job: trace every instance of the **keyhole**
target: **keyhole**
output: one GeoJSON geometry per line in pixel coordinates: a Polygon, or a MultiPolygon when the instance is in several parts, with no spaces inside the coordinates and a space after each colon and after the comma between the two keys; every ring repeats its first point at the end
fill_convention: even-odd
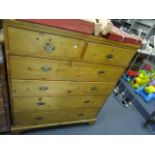
{"type": "Polygon", "coordinates": [[[71,90],[68,90],[69,95],[71,92],[71,90]]]}
{"type": "Polygon", "coordinates": [[[41,98],[37,99],[40,101],[43,99],[41,98]]]}

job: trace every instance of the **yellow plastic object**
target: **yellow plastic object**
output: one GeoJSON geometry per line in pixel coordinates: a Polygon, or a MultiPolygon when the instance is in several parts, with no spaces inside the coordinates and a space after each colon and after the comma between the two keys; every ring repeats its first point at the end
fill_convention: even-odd
{"type": "Polygon", "coordinates": [[[147,94],[155,93],[155,86],[148,86],[144,88],[145,92],[149,93],[147,94]]]}
{"type": "Polygon", "coordinates": [[[148,75],[147,75],[143,72],[139,74],[139,76],[134,79],[131,83],[132,87],[134,87],[136,89],[142,86],[145,86],[150,80],[148,75]]]}

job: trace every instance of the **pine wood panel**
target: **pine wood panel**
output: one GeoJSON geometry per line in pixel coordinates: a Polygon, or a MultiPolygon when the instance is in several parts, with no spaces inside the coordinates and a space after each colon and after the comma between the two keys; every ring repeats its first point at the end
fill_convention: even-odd
{"type": "Polygon", "coordinates": [[[93,62],[97,63],[108,64],[124,66],[128,66],[129,63],[133,57],[135,55],[136,51],[129,50],[127,49],[119,48],[112,46],[102,44],[94,43],[89,42],[84,55],[84,61],[93,62]]]}
{"type": "Polygon", "coordinates": [[[12,93],[13,97],[39,96],[66,96],[71,95],[69,96],[76,95],[108,95],[111,91],[115,85],[115,83],[94,82],[80,82],[62,81],[48,81],[30,80],[12,80],[12,93]]]}
{"type": "Polygon", "coordinates": [[[36,125],[52,123],[61,123],[69,121],[80,121],[88,119],[95,118],[99,109],[78,109],[74,110],[67,110],[65,111],[61,110],[57,111],[57,110],[50,112],[35,112],[33,113],[29,112],[23,113],[25,112],[13,113],[13,125],[18,126],[36,125]]]}
{"type": "Polygon", "coordinates": [[[123,73],[124,69],[123,67],[119,67],[107,65],[97,65],[86,63],[71,62],[69,61],[52,60],[33,58],[23,57],[11,56],[10,59],[11,74],[11,78],[18,79],[24,79],[51,80],[64,80],[85,81],[98,81],[109,82],[113,82],[117,81],[121,74],[123,73]]]}
{"type": "Polygon", "coordinates": [[[95,123],[96,119],[97,118],[95,118],[91,119],[79,120],[70,121],[54,123],[42,124],[35,125],[19,126],[12,126],[11,129],[11,134],[17,135],[24,131],[33,130],[37,129],[38,128],[42,129],[46,128],[50,128],[52,127],[62,125],[60,126],[64,125],[77,124],[81,123],[79,124],[83,124],[83,123],[91,125],[91,126],[95,123]]]}
{"type": "Polygon", "coordinates": [[[13,101],[12,105],[13,111],[18,112],[23,112],[28,111],[26,112],[43,111],[60,110],[71,109],[88,108],[101,108],[107,98],[107,96],[60,96],[58,97],[22,97],[14,98],[13,101]]]}
{"type": "Polygon", "coordinates": [[[10,53],[20,55],[37,56],[46,58],[55,57],[60,57],[72,59],[73,58],[80,58],[84,44],[84,41],[82,40],[69,38],[61,36],[49,34],[47,33],[43,33],[27,30],[17,28],[9,27],[8,30],[9,47],[10,53]]]}

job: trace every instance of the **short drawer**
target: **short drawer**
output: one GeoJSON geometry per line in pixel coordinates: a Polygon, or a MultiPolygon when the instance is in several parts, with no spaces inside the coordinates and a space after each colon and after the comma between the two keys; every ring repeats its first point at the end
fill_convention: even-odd
{"type": "Polygon", "coordinates": [[[27,113],[21,112],[23,113],[14,113],[13,116],[13,125],[18,126],[36,125],[46,124],[55,123],[62,123],[75,121],[82,120],[92,119],[96,117],[97,113],[100,110],[96,109],[78,109],[80,110],[76,110],[56,111],[40,113],[40,112],[31,113],[25,112],[27,113]]]}
{"type": "Polygon", "coordinates": [[[33,58],[25,57],[11,56],[10,59],[10,70],[11,78],[16,79],[21,79],[48,80],[63,80],[84,81],[97,81],[110,82],[114,82],[118,80],[123,72],[124,72],[125,67],[120,67],[109,65],[99,65],[87,63],[74,62],[66,61],[55,60],[51,59],[52,60],[33,58]]]}
{"type": "Polygon", "coordinates": [[[20,55],[24,55],[42,57],[46,58],[57,57],[79,59],[81,55],[83,48],[84,45],[84,41],[76,39],[69,38],[61,36],[50,34],[37,32],[24,29],[21,29],[12,27],[8,27],[8,34],[9,52],[15,54],[20,55]]]}
{"type": "Polygon", "coordinates": [[[94,82],[80,82],[62,81],[48,81],[30,80],[12,80],[12,95],[13,97],[39,96],[62,96],[71,95],[69,96],[76,95],[107,95],[111,92],[115,85],[115,83],[94,82]]]}
{"type": "Polygon", "coordinates": [[[136,52],[137,51],[133,51],[126,49],[119,48],[111,46],[96,43],[92,43],[90,42],[87,47],[83,58],[84,60],[85,61],[97,63],[107,64],[123,66],[128,66],[129,63],[132,59],[136,52]]]}
{"type": "Polygon", "coordinates": [[[107,98],[107,96],[60,96],[58,97],[23,97],[13,98],[13,101],[12,106],[13,112],[23,112],[27,111],[28,112],[43,111],[60,110],[69,109],[90,108],[101,108],[107,98]]]}

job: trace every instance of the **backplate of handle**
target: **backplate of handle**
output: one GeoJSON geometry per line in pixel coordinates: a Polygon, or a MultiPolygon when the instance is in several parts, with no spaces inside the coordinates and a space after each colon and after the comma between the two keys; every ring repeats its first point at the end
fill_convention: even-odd
{"type": "Polygon", "coordinates": [[[39,116],[35,118],[36,121],[40,121],[44,119],[43,118],[42,116],[39,116]]]}
{"type": "Polygon", "coordinates": [[[86,104],[90,103],[90,100],[85,100],[84,103],[86,104]]]}
{"type": "Polygon", "coordinates": [[[37,102],[37,105],[41,106],[47,104],[44,102],[37,102]]]}
{"type": "Polygon", "coordinates": [[[81,117],[85,115],[83,113],[79,113],[78,116],[81,117]]]}
{"type": "Polygon", "coordinates": [[[108,54],[107,53],[106,58],[110,60],[113,59],[114,55],[113,57],[113,54],[108,54]]]}
{"type": "Polygon", "coordinates": [[[101,77],[102,76],[105,74],[105,71],[103,70],[99,70],[98,73],[101,77]]]}
{"type": "Polygon", "coordinates": [[[97,89],[97,87],[95,86],[93,87],[91,87],[91,91],[96,91],[97,89]]]}
{"type": "Polygon", "coordinates": [[[41,86],[38,88],[42,91],[44,91],[48,90],[48,87],[46,86],[41,86]]]}
{"type": "Polygon", "coordinates": [[[51,70],[51,67],[50,67],[46,65],[44,66],[42,66],[41,69],[43,72],[47,72],[51,70]]]}
{"type": "Polygon", "coordinates": [[[55,47],[49,43],[46,43],[44,47],[44,48],[46,51],[46,52],[50,53],[54,51],[55,49],[55,47]]]}

